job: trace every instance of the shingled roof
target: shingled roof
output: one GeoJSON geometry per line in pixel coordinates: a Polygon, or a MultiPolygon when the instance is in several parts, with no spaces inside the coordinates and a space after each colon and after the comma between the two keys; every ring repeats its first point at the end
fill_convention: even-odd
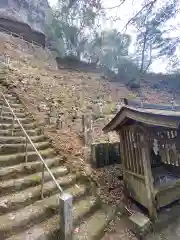
{"type": "Polygon", "coordinates": [[[102,130],[106,133],[110,131],[117,131],[115,130],[120,129],[125,125],[129,124],[129,120],[133,120],[137,122],[149,125],[155,126],[159,126],[178,129],[177,128],[179,127],[180,119],[180,106],[164,105],[147,104],[147,103],[142,105],[142,104],[135,102],[131,101],[131,106],[128,102],[128,105],[122,105],[121,109],[119,111],[116,115],[102,130]]]}

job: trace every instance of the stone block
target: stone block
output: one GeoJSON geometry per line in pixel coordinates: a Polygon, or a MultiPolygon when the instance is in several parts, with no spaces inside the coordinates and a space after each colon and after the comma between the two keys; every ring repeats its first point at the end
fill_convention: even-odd
{"type": "Polygon", "coordinates": [[[130,228],[133,233],[141,239],[141,237],[145,236],[151,229],[152,225],[150,219],[146,216],[143,214],[139,212],[136,213],[132,215],[128,218],[130,224],[130,228]]]}

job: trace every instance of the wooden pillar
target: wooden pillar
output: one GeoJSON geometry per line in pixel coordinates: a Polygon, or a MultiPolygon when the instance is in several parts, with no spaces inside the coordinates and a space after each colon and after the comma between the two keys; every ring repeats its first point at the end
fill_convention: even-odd
{"type": "Polygon", "coordinates": [[[149,214],[153,221],[157,219],[157,213],[154,196],[153,191],[153,184],[152,175],[150,159],[150,153],[148,147],[148,143],[145,136],[145,133],[141,133],[140,136],[140,138],[142,146],[141,150],[142,152],[142,161],[144,170],[145,182],[147,194],[148,200],[148,208],[149,214]]]}
{"type": "Polygon", "coordinates": [[[86,163],[89,161],[89,147],[86,145],[84,148],[84,159],[86,163]]]}
{"type": "Polygon", "coordinates": [[[85,146],[89,145],[88,144],[88,131],[87,126],[85,126],[84,131],[84,138],[85,146]]]}
{"type": "Polygon", "coordinates": [[[123,174],[122,172],[123,176],[123,180],[125,180],[125,160],[126,162],[125,155],[125,143],[123,137],[123,132],[121,132],[123,131],[119,132],[120,140],[120,146],[121,154],[122,168],[123,174]]]}
{"type": "Polygon", "coordinates": [[[73,221],[73,216],[72,211],[73,213],[73,207],[72,205],[73,199],[71,195],[66,193],[64,193],[60,196],[59,200],[60,208],[60,239],[64,240],[68,240],[72,239],[73,221]]]}
{"type": "Polygon", "coordinates": [[[86,116],[82,115],[82,130],[83,134],[85,130],[85,117],[86,116]]]}
{"type": "Polygon", "coordinates": [[[60,114],[58,114],[58,117],[56,121],[56,129],[62,129],[63,125],[62,115],[60,114]]]}

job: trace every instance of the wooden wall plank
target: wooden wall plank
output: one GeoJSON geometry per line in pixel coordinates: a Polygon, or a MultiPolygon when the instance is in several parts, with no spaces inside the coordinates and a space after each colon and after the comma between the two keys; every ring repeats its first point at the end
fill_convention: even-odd
{"type": "Polygon", "coordinates": [[[154,194],[153,181],[151,168],[150,159],[149,150],[147,144],[146,138],[144,134],[144,133],[140,135],[141,141],[144,143],[144,147],[142,149],[142,157],[144,170],[145,180],[147,194],[148,200],[148,208],[150,217],[152,217],[152,219],[157,219],[157,213],[155,203],[154,194]]]}
{"type": "Polygon", "coordinates": [[[124,167],[125,169],[129,169],[129,165],[127,152],[126,139],[125,131],[124,129],[121,133],[121,139],[123,140],[121,140],[123,144],[123,149],[124,163],[124,167]]]}
{"type": "Polygon", "coordinates": [[[135,171],[135,167],[133,159],[133,157],[130,145],[131,144],[130,141],[129,134],[129,130],[127,129],[124,131],[126,132],[126,136],[127,150],[128,158],[129,166],[129,170],[133,172],[135,171]]]}
{"type": "Polygon", "coordinates": [[[135,167],[134,172],[138,174],[140,173],[139,168],[139,160],[137,156],[133,141],[133,135],[132,130],[129,130],[129,136],[131,144],[131,151],[133,156],[132,159],[133,163],[134,161],[134,165],[135,167]]]}

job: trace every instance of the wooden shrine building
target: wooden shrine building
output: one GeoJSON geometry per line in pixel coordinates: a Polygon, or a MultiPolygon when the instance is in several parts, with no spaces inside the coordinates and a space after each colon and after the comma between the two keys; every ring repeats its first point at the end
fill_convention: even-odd
{"type": "Polygon", "coordinates": [[[130,105],[125,101],[126,105],[122,105],[121,109],[117,114],[103,129],[105,133],[112,131],[116,131],[120,136],[122,164],[123,168],[124,189],[126,194],[145,207],[148,210],[150,218],[155,220],[158,216],[158,212],[161,208],[174,202],[180,199],[180,107],[146,104],[145,105],[134,103],[130,105]]]}

